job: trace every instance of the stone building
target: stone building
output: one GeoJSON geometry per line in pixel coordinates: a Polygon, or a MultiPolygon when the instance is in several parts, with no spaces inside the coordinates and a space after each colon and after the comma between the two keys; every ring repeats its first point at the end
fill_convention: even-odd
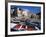
{"type": "MultiPolygon", "coordinates": [[[[32,13],[32,12],[26,9],[17,8],[17,10],[13,13],[18,16],[17,17],[20,17],[20,18],[23,17],[24,18],[38,19],[39,18],[39,15],[32,13]]],[[[15,17],[16,17],[16,16],[15,17]]]]}

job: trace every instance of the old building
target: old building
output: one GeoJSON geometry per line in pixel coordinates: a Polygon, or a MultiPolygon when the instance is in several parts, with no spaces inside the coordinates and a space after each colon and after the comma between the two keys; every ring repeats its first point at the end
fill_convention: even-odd
{"type": "Polygon", "coordinates": [[[13,16],[14,14],[16,18],[16,14],[18,18],[19,17],[22,18],[20,17],[26,18],[37,19],[41,16],[40,15],[32,13],[32,12],[26,9],[19,8],[15,8],[17,9],[13,12],[13,16]]]}

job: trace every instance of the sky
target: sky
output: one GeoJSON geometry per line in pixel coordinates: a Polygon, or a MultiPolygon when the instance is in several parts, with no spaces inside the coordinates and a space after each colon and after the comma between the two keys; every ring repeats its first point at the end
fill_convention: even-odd
{"type": "Polygon", "coordinates": [[[12,4],[11,8],[13,9],[17,9],[14,7],[21,8],[22,9],[31,11],[31,12],[36,14],[37,13],[41,12],[41,7],[33,6],[14,6],[16,5],[13,6],[12,4]]]}

